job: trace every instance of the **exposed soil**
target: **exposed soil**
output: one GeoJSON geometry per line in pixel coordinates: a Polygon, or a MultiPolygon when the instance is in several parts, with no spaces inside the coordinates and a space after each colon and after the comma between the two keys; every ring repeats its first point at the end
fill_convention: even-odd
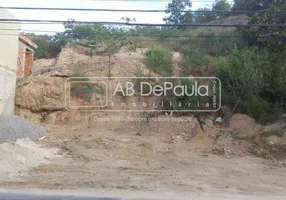
{"type": "MultiPolygon", "coordinates": [[[[36,143],[50,149],[58,148],[61,156],[53,159],[48,163],[21,171],[16,171],[11,178],[4,177],[0,172],[0,187],[8,189],[35,189],[33,188],[64,190],[80,190],[87,189],[99,191],[107,189],[125,191],[154,193],[163,192],[172,192],[178,194],[220,194],[258,196],[286,196],[286,166],[284,161],[268,160],[252,156],[249,152],[250,139],[255,140],[259,135],[260,127],[256,125],[254,120],[249,119],[243,115],[237,115],[233,123],[238,126],[230,125],[230,129],[220,126],[214,126],[212,119],[205,119],[204,133],[194,118],[175,118],[159,122],[96,121],[91,118],[86,119],[79,112],[65,112],[62,103],[62,93],[55,80],[37,81],[34,87],[26,83],[15,103],[26,112],[22,115],[30,119],[35,115],[31,109],[43,115],[44,111],[52,111],[39,120],[35,120],[47,129],[48,137],[44,140],[36,143]],[[40,88],[49,87],[49,91],[36,89],[36,85],[40,88]],[[34,101],[29,101],[32,96],[34,101]],[[36,91],[46,91],[42,93],[36,91]],[[26,111],[32,112],[27,114],[26,111]]],[[[82,72],[87,76],[106,76],[107,58],[96,56],[90,57],[68,48],[62,52],[49,70],[44,69],[38,73],[45,76],[67,76],[76,68],[83,65],[82,72]]],[[[119,76],[133,77],[138,69],[141,68],[146,75],[148,71],[143,64],[144,58],[141,52],[119,52],[113,57],[112,76],[119,76]]],[[[173,66],[173,76],[178,76],[180,55],[174,52],[172,60],[173,66]]],[[[97,117],[109,117],[122,116],[122,113],[114,113],[110,115],[104,112],[96,112],[97,117]]],[[[126,112],[124,117],[139,117],[126,112]]]]}
{"type": "Polygon", "coordinates": [[[84,189],[88,188],[101,189],[117,189],[133,191],[190,193],[222,193],[252,195],[285,195],[286,177],[286,169],[283,162],[275,162],[254,157],[244,154],[244,156],[221,156],[212,154],[214,139],[211,134],[219,130],[211,130],[206,126],[207,134],[199,130],[193,131],[197,123],[192,122],[103,122],[88,121],[76,124],[48,125],[43,124],[49,131],[47,139],[37,143],[47,146],[61,148],[61,157],[53,159],[52,163],[33,168],[28,174],[18,174],[18,179],[13,181],[5,181],[0,183],[1,187],[14,189],[18,188],[73,189],[84,189]]]}

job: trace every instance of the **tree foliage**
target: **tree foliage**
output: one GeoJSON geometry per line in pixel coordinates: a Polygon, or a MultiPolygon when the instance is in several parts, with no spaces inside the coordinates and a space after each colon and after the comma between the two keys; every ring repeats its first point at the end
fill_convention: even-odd
{"type": "Polygon", "coordinates": [[[25,35],[38,45],[38,47],[35,53],[35,59],[40,59],[44,58],[49,59],[47,58],[52,58],[56,57],[66,43],[64,40],[63,41],[60,34],[52,35],[35,35],[34,33],[30,33],[25,35]]]}
{"type": "MultiPolygon", "coordinates": [[[[253,11],[257,10],[257,11],[261,10],[265,10],[266,9],[274,2],[283,2],[283,0],[234,0],[234,4],[232,10],[246,10],[253,11]]],[[[252,13],[249,14],[252,15],[252,13]]]]}
{"type": "Polygon", "coordinates": [[[220,19],[228,16],[228,13],[222,12],[220,11],[230,11],[231,9],[231,5],[225,0],[216,0],[213,4],[212,9],[208,8],[200,8],[197,10],[201,11],[205,11],[203,12],[199,12],[195,13],[193,17],[195,22],[199,23],[203,23],[218,19],[220,19]]]}
{"type": "Polygon", "coordinates": [[[190,1],[191,0],[172,0],[172,2],[167,5],[166,14],[170,15],[163,20],[168,24],[181,24],[186,23],[187,20],[190,20],[190,15],[189,15],[181,11],[189,10],[191,10],[190,9],[192,5],[190,1]]]}
{"type": "MultiPolygon", "coordinates": [[[[248,41],[249,45],[254,45],[260,48],[265,48],[271,52],[281,52],[285,50],[286,44],[286,27],[267,27],[255,28],[245,28],[241,30],[242,33],[246,41],[248,41]]],[[[259,12],[252,15],[249,21],[250,24],[286,24],[286,15],[278,13],[259,13],[259,12]]],[[[286,7],[286,1],[274,1],[258,0],[254,7],[258,10],[262,9],[266,11],[285,11],[286,7]],[[261,2],[258,5],[257,2],[261,2]]]]}
{"type": "Polygon", "coordinates": [[[115,27],[111,27],[95,24],[89,25],[91,24],[81,24],[75,23],[72,21],[70,21],[65,24],[65,31],[64,35],[70,43],[72,43],[88,48],[90,51],[90,56],[95,55],[106,55],[109,57],[108,68],[108,76],[111,76],[111,59],[114,54],[118,52],[121,48],[129,43],[127,38],[126,33],[123,29],[119,29],[115,27]]]}

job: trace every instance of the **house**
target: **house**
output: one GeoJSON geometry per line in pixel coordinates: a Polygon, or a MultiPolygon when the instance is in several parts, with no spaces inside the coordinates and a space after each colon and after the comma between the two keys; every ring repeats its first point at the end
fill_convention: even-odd
{"type": "Polygon", "coordinates": [[[17,77],[20,77],[29,76],[33,73],[33,69],[34,53],[38,46],[34,42],[24,35],[22,34],[19,35],[18,54],[17,73],[17,77]]]}
{"type": "MultiPolygon", "coordinates": [[[[20,26],[20,24],[7,22],[6,24],[2,22],[0,25],[0,84],[0,115],[14,115],[14,104],[16,84],[17,61],[18,53],[18,44],[19,40],[18,37],[20,26]]],[[[16,19],[16,17],[11,14],[8,10],[2,9],[0,11],[0,19],[16,19]]]]}

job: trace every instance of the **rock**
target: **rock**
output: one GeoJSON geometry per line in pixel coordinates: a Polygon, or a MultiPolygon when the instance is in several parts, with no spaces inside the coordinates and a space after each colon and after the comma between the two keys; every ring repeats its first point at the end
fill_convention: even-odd
{"type": "Polygon", "coordinates": [[[30,111],[29,109],[21,108],[19,106],[15,106],[15,115],[22,117],[31,121],[34,123],[39,123],[43,120],[42,119],[41,113],[35,113],[30,111]]]}
{"type": "Polygon", "coordinates": [[[278,122],[278,123],[273,124],[265,126],[263,130],[262,130],[260,134],[262,138],[263,137],[268,137],[273,135],[281,137],[282,135],[283,137],[284,132],[286,132],[284,129],[285,125],[285,123],[278,122]]]}
{"type": "Polygon", "coordinates": [[[214,145],[212,149],[212,152],[219,155],[223,155],[227,157],[228,158],[234,156],[241,156],[245,155],[244,149],[241,144],[242,141],[236,140],[230,135],[232,134],[225,133],[216,139],[214,145]]]}
{"type": "Polygon", "coordinates": [[[50,71],[55,64],[56,63],[56,59],[39,59],[35,61],[34,62],[34,70],[33,74],[34,76],[38,76],[50,71]]]}
{"type": "MultiPolygon", "coordinates": [[[[15,104],[20,108],[27,109],[33,112],[48,111],[57,111],[65,109],[64,100],[65,93],[64,88],[65,84],[65,80],[61,78],[39,77],[33,77],[25,84],[17,88],[15,104]]],[[[17,84],[21,85],[21,79],[17,84]]]]}
{"type": "Polygon", "coordinates": [[[264,139],[265,144],[269,145],[270,146],[274,146],[278,144],[279,142],[280,137],[276,136],[277,135],[273,135],[264,139]]]}
{"type": "Polygon", "coordinates": [[[265,144],[271,147],[280,151],[281,152],[282,152],[286,151],[286,137],[281,137],[274,135],[272,135],[272,136],[264,138],[263,139],[264,144],[265,144]]]}
{"type": "Polygon", "coordinates": [[[260,125],[256,124],[255,120],[254,119],[242,114],[236,114],[234,115],[233,115],[230,121],[230,131],[233,135],[235,138],[244,140],[245,139],[252,139],[259,135],[260,132],[262,128],[260,125]]]}

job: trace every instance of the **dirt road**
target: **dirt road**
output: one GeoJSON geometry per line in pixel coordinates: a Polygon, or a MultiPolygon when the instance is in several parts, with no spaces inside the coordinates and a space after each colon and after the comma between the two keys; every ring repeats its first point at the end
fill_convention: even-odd
{"type": "Polygon", "coordinates": [[[228,157],[215,155],[211,152],[212,140],[209,134],[201,132],[194,138],[186,141],[184,137],[191,126],[178,123],[150,123],[138,124],[134,122],[130,123],[92,123],[82,122],[74,125],[48,125],[49,135],[44,141],[38,142],[46,147],[56,147],[60,149],[61,157],[53,159],[52,163],[39,166],[25,173],[17,173],[17,180],[8,177],[0,182],[0,187],[8,189],[25,189],[38,188],[62,190],[78,190],[83,189],[102,190],[111,189],[125,191],[160,193],[172,192],[178,194],[184,194],[188,193],[200,195],[207,194],[243,195],[252,196],[286,196],[286,168],[284,162],[275,162],[254,157],[248,155],[240,157],[228,157]]]}

